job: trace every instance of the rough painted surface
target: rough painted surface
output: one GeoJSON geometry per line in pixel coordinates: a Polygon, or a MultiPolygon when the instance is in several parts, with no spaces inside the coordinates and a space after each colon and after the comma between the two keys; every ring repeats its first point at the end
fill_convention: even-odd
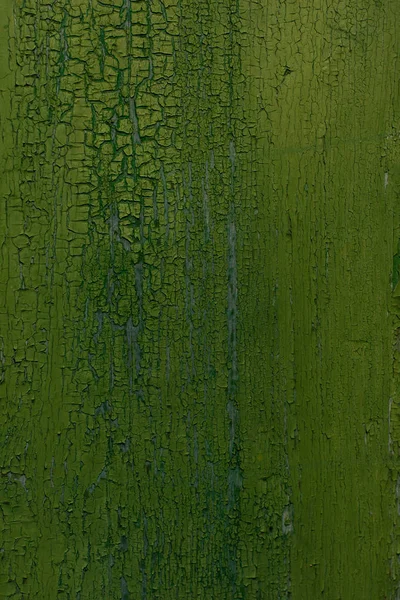
{"type": "Polygon", "coordinates": [[[82,2],[61,0],[57,3],[2,0],[0,51],[0,191],[0,372],[1,432],[0,598],[142,599],[337,600],[400,598],[400,405],[399,348],[400,204],[398,63],[400,4],[375,0],[299,2],[238,0],[82,2]]]}

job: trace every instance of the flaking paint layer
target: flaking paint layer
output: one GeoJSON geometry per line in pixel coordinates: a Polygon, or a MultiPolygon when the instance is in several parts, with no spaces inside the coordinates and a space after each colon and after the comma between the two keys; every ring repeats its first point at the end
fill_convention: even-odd
{"type": "Polygon", "coordinates": [[[0,598],[115,599],[351,600],[399,597],[399,521],[398,300],[395,292],[399,276],[398,242],[400,238],[397,59],[400,6],[367,0],[350,3],[324,0],[312,3],[241,0],[146,0],[114,2],[65,0],[55,3],[2,0],[0,51],[0,237],[0,367],[1,437],[0,598]]]}

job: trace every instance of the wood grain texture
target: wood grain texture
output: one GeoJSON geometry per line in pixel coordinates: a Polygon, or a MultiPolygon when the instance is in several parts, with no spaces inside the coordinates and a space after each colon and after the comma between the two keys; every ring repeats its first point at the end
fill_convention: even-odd
{"type": "Polygon", "coordinates": [[[399,71],[400,3],[375,0],[295,2],[275,0],[125,0],[121,2],[1,0],[0,39],[0,397],[1,414],[0,445],[0,598],[57,599],[373,600],[400,599],[400,441],[399,356],[400,305],[396,286],[400,275],[399,71]]]}

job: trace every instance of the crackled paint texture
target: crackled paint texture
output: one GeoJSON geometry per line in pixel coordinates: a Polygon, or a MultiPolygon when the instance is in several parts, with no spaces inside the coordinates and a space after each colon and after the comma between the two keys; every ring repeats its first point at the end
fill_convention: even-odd
{"type": "Polygon", "coordinates": [[[0,34],[0,399],[1,405],[0,598],[30,599],[339,600],[400,598],[400,258],[399,84],[400,3],[377,0],[292,0],[57,0],[1,0],[0,34]]]}

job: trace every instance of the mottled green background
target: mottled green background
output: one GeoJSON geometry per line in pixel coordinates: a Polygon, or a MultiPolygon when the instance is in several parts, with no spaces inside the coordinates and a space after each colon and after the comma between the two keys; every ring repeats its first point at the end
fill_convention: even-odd
{"type": "Polygon", "coordinates": [[[379,600],[400,598],[400,293],[395,289],[400,273],[399,63],[400,3],[396,0],[258,0],[55,0],[0,0],[0,469],[0,598],[56,600],[379,600]]]}

